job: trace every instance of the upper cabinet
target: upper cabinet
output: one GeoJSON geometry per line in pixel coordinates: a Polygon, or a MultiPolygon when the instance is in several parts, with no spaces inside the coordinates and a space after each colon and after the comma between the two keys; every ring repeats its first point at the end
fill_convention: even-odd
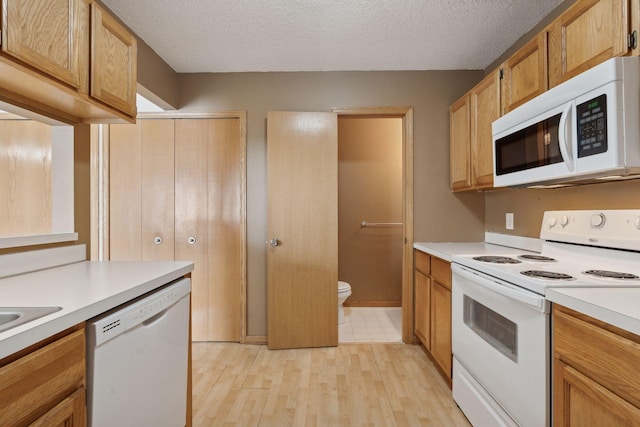
{"type": "Polygon", "coordinates": [[[88,19],[88,5],[81,0],[51,0],[47,2],[39,0],[27,0],[21,1],[5,0],[6,16],[3,33],[5,34],[2,52],[45,73],[49,76],[78,89],[81,87],[81,78],[87,75],[80,63],[81,52],[87,47],[88,33],[80,30],[83,22],[88,19]]]}
{"type": "Polygon", "coordinates": [[[549,82],[552,87],[610,58],[625,55],[631,51],[629,35],[633,30],[630,17],[630,0],[579,0],[552,23],[549,29],[549,82]]]}
{"type": "Polygon", "coordinates": [[[124,122],[135,122],[136,63],[137,47],[135,38],[108,13],[90,0],[2,0],[0,64],[0,100],[22,107],[67,123],[124,122]]]}
{"type": "Polygon", "coordinates": [[[131,116],[135,115],[137,63],[137,41],[127,30],[95,3],[93,3],[91,17],[91,33],[92,37],[91,60],[91,96],[104,102],[131,116]]]}
{"type": "Polygon", "coordinates": [[[503,97],[502,103],[503,107],[503,114],[512,110],[522,104],[547,90],[548,86],[547,61],[547,32],[543,32],[520,49],[503,64],[503,77],[502,81],[503,97]]]}
{"type": "Polygon", "coordinates": [[[493,184],[492,137],[492,122],[500,116],[500,105],[501,93],[499,73],[496,71],[485,78],[468,93],[450,107],[450,174],[451,190],[456,191],[491,188],[493,184]]]}

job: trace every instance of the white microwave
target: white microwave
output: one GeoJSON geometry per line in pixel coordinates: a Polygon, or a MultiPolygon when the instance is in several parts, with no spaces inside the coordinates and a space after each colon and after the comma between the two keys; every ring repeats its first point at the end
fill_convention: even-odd
{"type": "Polygon", "coordinates": [[[588,181],[624,179],[640,173],[640,57],[622,57],[608,60],[547,91],[494,121],[492,126],[493,146],[494,187],[540,186],[588,181]]]}

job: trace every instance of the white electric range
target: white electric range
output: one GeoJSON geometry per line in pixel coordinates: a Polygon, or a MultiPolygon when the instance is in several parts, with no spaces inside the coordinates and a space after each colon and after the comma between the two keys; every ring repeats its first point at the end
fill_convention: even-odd
{"type": "Polygon", "coordinates": [[[489,256],[460,255],[452,257],[452,342],[454,359],[453,374],[453,397],[474,426],[495,425],[549,426],[551,410],[550,385],[550,327],[549,302],[545,299],[546,289],[557,287],[640,287],[640,210],[610,210],[606,211],[549,211],[544,214],[540,236],[542,242],[540,254],[503,255],[489,256]]]}

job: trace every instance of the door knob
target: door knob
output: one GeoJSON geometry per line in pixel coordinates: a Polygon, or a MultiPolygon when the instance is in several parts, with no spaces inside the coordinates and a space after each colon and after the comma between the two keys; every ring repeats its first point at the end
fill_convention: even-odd
{"type": "Polygon", "coordinates": [[[154,243],[154,244],[158,245],[162,243],[162,238],[160,236],[156,236],[153,241],[154,243]]]}
{"type": "Polygon", "coordinates": [[[272,239],[266,242],[268,244],[272,246],[272,247],[276,247],[280,245],[280,241],[276,238],[272,238],[272,239]]]}
{"type": "Polygon", "coordinates": [[[187,240],[188,244],[193,245],[196,243],[196,238],[192,236],[190,236],[187,240]]]}

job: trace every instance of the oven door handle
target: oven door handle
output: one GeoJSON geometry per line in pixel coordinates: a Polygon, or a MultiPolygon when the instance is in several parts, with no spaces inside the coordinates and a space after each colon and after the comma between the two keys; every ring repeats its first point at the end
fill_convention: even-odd
{"type": "Polygon", "coordinates": [[[524,304],[538,311],[543,313],[548,311],[548,305],[544,297],[531,292],[519,290],[517,287],[506,282],[477,273],[457,264],[452,263],[452,272],[459,275],[475,284],[493,292],[497,293],[506,297],[524,304]]]}

